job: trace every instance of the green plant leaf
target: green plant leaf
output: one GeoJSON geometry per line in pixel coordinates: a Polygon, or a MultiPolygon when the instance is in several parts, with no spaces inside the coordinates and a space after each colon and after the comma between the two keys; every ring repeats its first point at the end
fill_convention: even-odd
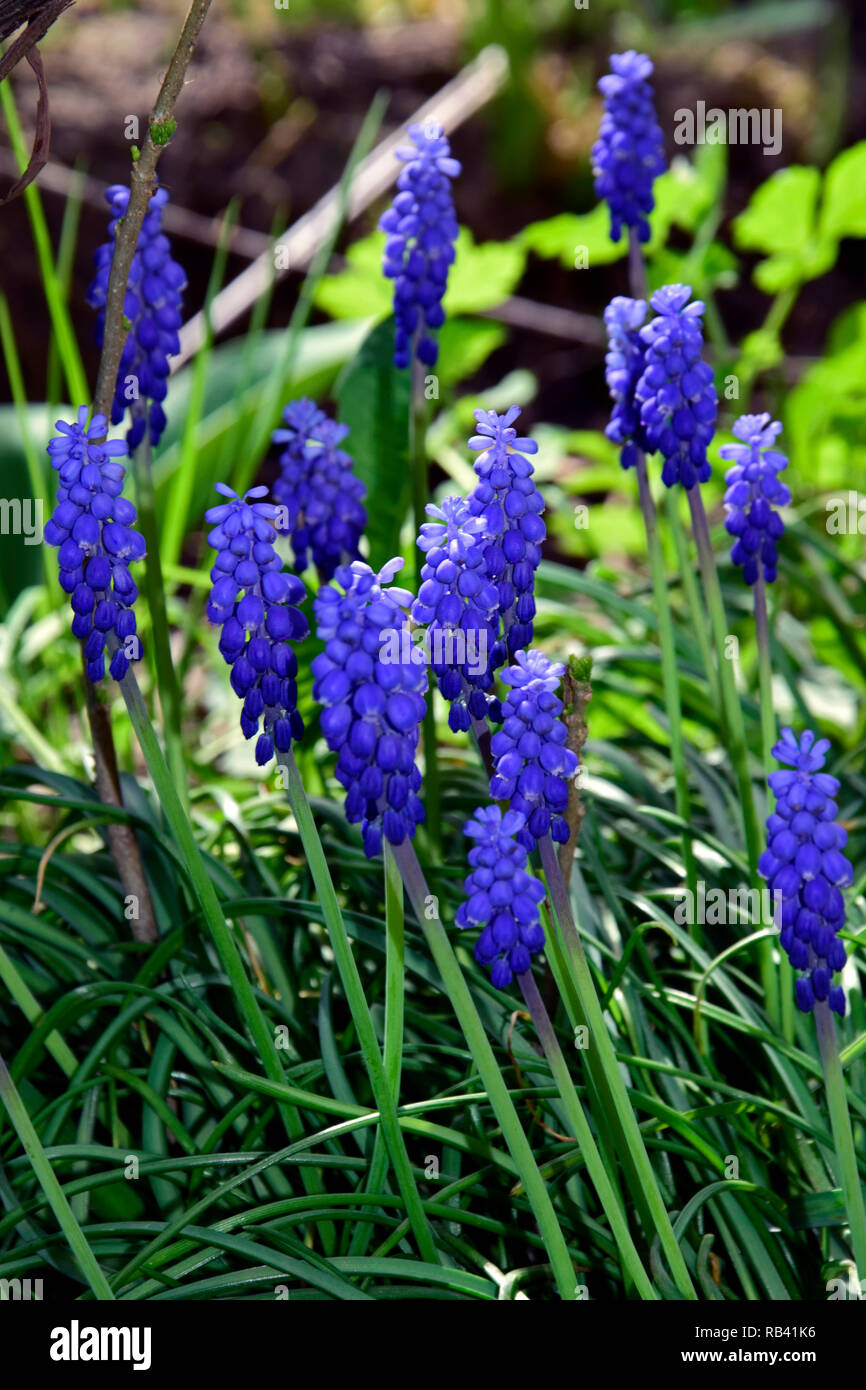
{"type": "Polygon", "coordinates": [[[347,445],[355,463],[355,471],[367,488],[366,506],[369,520],[366,533],[370,547],[370,562],[376,570],[399,550],[400,530],[412,496],[408,446],[408,417],[410,404],[411,372],[397,370],[393,365],[394,320],[390,318],[372,329],[338,380],[336,390],[339,419],[351,429],[347,445]]]}

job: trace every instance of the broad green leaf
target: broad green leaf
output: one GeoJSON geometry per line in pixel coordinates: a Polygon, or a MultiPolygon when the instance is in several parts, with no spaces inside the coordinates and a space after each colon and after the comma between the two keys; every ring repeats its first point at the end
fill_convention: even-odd
{"type": "Polygon", "coordinates": [[[453,386],[470,378],[507,338],[507,329],[501,324],[492,321],[458,318],[448,318],[438,335],[439,354],[435,371],[443,385],[453,386]]]}
{"type": "Polygon", "coordinates": [[[568,270],[585,266],[589,268],[614,262],[622,258],[627,253],[627,241],[624,234],[617,244],[610,239],[610,217],[606,204],[600,202],[591,212],[584,214],[563,213],[528,225],[521,234],[521,240],[526,249],[545,259],[559,259],[568,270]]]}
{"type": "Polygon", "coordinates": [[[461,227],[456,245],[456,258],[449,275],[443,306],[447,315],[470,314],[496,308],[512,295],[522,276],[526,260],[526,249],[519,239],[501,242],[494,241],[476,244],[470,230],[461,227]]]}
{"type": "Polygon", "coordinates": [[[830,165],[825,176],[823,201],[820,223],[821,240],[838,240],[845,236],[866,237],[866,141],[862,141],[839,154],[830,165]]]}
{"type": "Polygon", "coordinates": [[[365,483],[370,563],[376,569],[398,552],[400,531],[411,499],[411,478],[408,445],[408,426],[411,386],[411,371],[396,369],[393,364],[394,319],[389,318],[372,329],[338,380],[335,390],[339,419],[351,429],[346,445],[355,462],[355,472],[365,483]]]}
{"type": "Polygon", "coordinates": [[[726,154],[723,146],[705,145],[697,148],[694,160],[690,161],[682,156],[674,158],[668,170],[655,181],[654,188],[655,207],[650,217],[651,235],[647,249],[650,256],[666,243],[671,227],[675,225],[687,232],[694,232],[702,220],[722,195],[726,173],[726,154]]]}
{"type": "Polygon", "coordinates": [[[346,252],[346,265],[339,273],[322,277],[314,294],[314,304],[334,319],[355,319],[360,318],[380,320],[391,312],[393,295],[393,283],[382,274],[382,261],[385,233],[377,231],[353,243],[346,252]]]}
{"type": "Polygon", "coordinates": [[[836,253],[836,242],[819,238],[817,220],[821,175],[817,169],[804,166],[791,166],[774,174],[755,191],[746,209],[734,220],[732,227],[735,244],[742,250],[765,252],[768,257],[755,268],[754,281],[765,292],[774,293],[821,275],[833,265],[836,253]]]}

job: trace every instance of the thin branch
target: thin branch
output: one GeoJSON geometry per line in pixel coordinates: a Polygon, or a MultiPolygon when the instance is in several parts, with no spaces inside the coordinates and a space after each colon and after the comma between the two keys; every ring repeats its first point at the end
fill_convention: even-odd
{"type": "Polygon", "coordinates": [[[151,115],[139,158],[132,164],[130,197],[126,213],[115,230],[114,249],[106,297],[104,338],[93,405],[93,414],[108,413],[115,389],[120,360],[128,330],[124,325],[123,309],[129,275],[142,224],[155,186],[158,160],[174,129],[173,112],[199,34],[212,0],[193,0],[151,115]]]}
{"type": "MultiPolygon", "coordinates": [[[[155,185],[157,162],[174,129],[173,112],[197,39],[210,5],[210,0],[193,1],[153,109],[139,159],[132,166],[131,192],[126,215],[117,225],[106,299],[104,338],[91,414],[109,414],[116,384],[120,360],[128,330],[123,311],[130,270],[144,216],[155,185]]],[[[131,921],[134,938],[150,942],[158,940],[157,921],[135,833],[126,823],[108,826],[109,843],[126,897],[134,896],[138,905],[138,918],[131,921]]],[[[123,805],[116,754],[108,709],[87,676],[85,664],[83,679],[94,748],[97,788],[102,802],[119,808],[123,805]]]]}

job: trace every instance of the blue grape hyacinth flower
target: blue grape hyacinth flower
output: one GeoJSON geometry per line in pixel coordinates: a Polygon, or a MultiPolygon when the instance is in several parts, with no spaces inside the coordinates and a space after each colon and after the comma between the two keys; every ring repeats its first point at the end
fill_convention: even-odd
{"type": "Polygon", "coordinates": [[[345,812],[349,823],[361,823],[365,853],[371,858],[381,851],[383,838],[396,846],[413,837],[417,825],[424,820],[424,807],[420,800],[421,774],[415,763],[428,680],[425,658],[408,642],[408,610],[412,602],[411,593],[390,584],[403,562],[401,557],[390,560],[377,575],[363,560],[339,567],[331,584],[321,587],[314,603],[318,635],[326,647],[312,662],[313,695],[324,707],[320,722],[328,747],[337,754],[336,777],[346,791],[345,812]]]}
{"type": "Polygon", "coordinates": [[[747,584],[754,585],[761,574],[767,583],[775,582],[777,574],[777,543],[784,533],[784,522],[776,508],[790,504],[791,492],[778,476],[788,465],[788,458],[773,447],[782,427],[780,422],[772,421],[768,413],[740,416],[733,426],[733,434],[742,443],[723,445],[719,450],[720,457],[736,461],[726,475],[727,489],[724,499],[727,510],[725,528],[735,538],[731,553],[732,561],[743,568],[743,576],[747,584]]]}
{"type": "Polygon", "coordinates": [[[108,423],[104,414],[95,415],[88,425],[88,406],[80,406],[76,422],[57,421],[58,434],[46,447],[60,479],[55,510],[45,528],[44,539],[57,548],[61,587],[70,595],[73,612],[72,632],[83,644],[87,676],[94,684],[105,676],[105,648],[112,650],[109,669],[113,679],[123,680],[131,661],[141,656],[133,607],[138,591],[128,567],[145,556],[145,540],[133,527],[137,517],[135,506],[121,495],[126,470],[119,460],[129,452],[124,441],[104,441],[108,423]]]}
{"type": "Polygon", "coordinates": [[[529,456],[537,453],[538,444],[530,438],[518,436],[514,424],[522,410],[514,405],[501,416],[493,411],[475,410],[478,432],[469,441],[469,448],[479,453],[473,466],[479,481],[468,499],[471,514],[483,518],[483,550],[486,573],[498,588],[501,635],[491,655],[491,672],[532,642],[535,609],[534,579],[547,529],[541,515],[545,505],[534,479],[534,470],[529,456]]]}
{"type": "Polygon", "coordinates": [[[664,461],[662,479],[667,487],[680,483],[687,489],[710,478],[711,470],[707,457],[707,448],[712,438],[716,422],[717,402],[712,370],[702,359],[703,339],[701,317],[704,311],[703,301],[690,302],[691,287],[683,285],[667,285],[653,294],[649,302],[657,317],[639,331],[646,350],[644,368],[635,390],[648,450],[661,452],[664,461]]]}
{"type": "Polygon", "coordinates": [[[479,964],[491,967],[491,981],[498,988],[504,988],[530,968],[531,956],[544,950],[545,936],[539,921],[538,908],[545,895],[544,886],[527,872],[527,850],[518,838],[525,826],[525,818],[519,811],[509,810],[503,814],[498,806],[479,807],[464,827],[464,833],[477,842],[467,857],[472,870],[465,880],[466,899],[459,908],[455,919],[457,926],[466,929],[483,928],[473,950],[479,964]]]}
{"type": "Polygon", "coordinates": [[[503,727],[492,736],[490,748],[494,763],[494,774],[490,783],[490,795],[497,800],[506,800],[526,818],[526,826],[517,832],[517,839],[531,851],[538,840],[549,833],[555,842],[566,843],[569,837],[569,827],[564,815],[568,802],[568,779],[578,771],[578,760],[574,751],[566,747],[566,729],[560,718],[563,707],[557,691],[565,667],[553,662],[540,650],[516,653],[516,664],[501,671],[501,679],[510,689],[502,707],[503,727]]]}
{"type": "Polygon", "coordinates": [[[306,570],[310,557],[324,580],[330,580],[338,566],[360,557],[358,544],[367,524],[367,514],[364,506],[365,486],[355,475],[352,457],[339,446],[349,433],[349,427],[332,420],[310,400],[302,399],[288,405],[282,413],[286,427],[273,432],[273,442],[285,446],[279,458],[280,474],[273,487],[273,497],[288,510],[288,527],[297,573],[306,570]]]}
{"type": "MultiPolygon", "coordinates": [[[[165,189],[157,188],[151,196],[130,268],[123,311],[131,326],[121,356],[111,416],[112,425],[119,424],[129,409],[130,423],[126,438],[131,452],[137,448],[148,429],[151,444],[157,446],[167,423],[163,405],[166,396],[169,367],[168,358],[180,351],[178,332],[182,322],[182,295],[187,279],[182,267],[172,259],[169,240],[162,230],[162,214],[169,197],[165,189]]],[[[105,195],[112,213],[109,229],[110,240],[97,250],[94,260],[98,270],[86,294],[89,305],[100,309],[97,325],[97,344],[103,345],[106,295],[114,249],[115,230],[128,208],[130,190],[121,184],[109,187],[105,195]]]]}
{"type": "Polygon", "coordinates": [[[426,627],[426,646],[442,695],[449,703],[449,725],[454,732],[469,730],[472,718],[486,718],[493,679],[489,664],[498,631],[499,590],[486,573],[483,543],[485,524],[482,516],[473,516],[467,499],[452,495],[444,499],[441,508],[429,503],[425,509],[431,520],[421,525],[417,544],[425,555],[419,591],[410,613],[415,622],[426,627]]]}
{"type": "Polygon", "coordinates": [[[634,393],[645,366],[645,346],[639,333],[648,313],[646,301],[617,295],[604,310],[604,317],[609,345],[605,360],[606,381],[614,406],[605,433],[610,440],[620,446],[620,462],[624,469],[636,466],[638,450],[646,450],[645,434],[640,421],[640,406],[634,393]]]}
{"type": "Polygon", "coordinates": [[[383,264],[384,275],[394,280],[395,347],[394,362],[399,369],[409,366],[413,351],[421,363],[433,367],[437,361],[438,346],[431,332],[443,325],[445,317],[442,305],[450,267],[454,260],[458,229],[450,181],[461,173],[460,163],[451,157],[449,143],[439,124],[410,125],[407,132],[413,145],[397,148],[397,157],[406,163],[397,180],[398,191],[393,204],[380,219],[379,227],[387,233],[383,264]]]}
{"type": "Polygon", "coordinates": [[[263,485],[248,490],[242,498],[224,483],[214,485],[226,501],[208,510],[204,518],[215,526],[206,539],[217,553],[211,573],[212,588],[206,612],[211,623],[222,628],[218,648],[231,669],[230,683],[243,703],[240,724],[247,740],[260,732],[254,754],[259,765],[268,764],[276,752],[289,752],[292,741],[303,736],[303,722],[297,707],[297,657],[291,645],[308,635],[308,622],[299,607],[307,595],[299,577],[282,571],[282,561],[274,549],[276,505],[262,500],[269,491],[263,485]]]}
{"type": "Polygon", "coordinates": [[[664,140],[655,112],[653,90],[648,80],[653,72],[653,64],[647,56],[632,50],[610,56],[611,72],[600,79],[598,87],[604,97],[604,110],[597,139],[591,152],[596,195],[608,203],[610,214],[610,235],[614,242],[619,241],[623,226],[634,228],[641,243],[649,240],[650,228],[647,216],[654,207],[653,185],[655,178],[665,171],[664,140]]]}
{"type": "Polygon", "coordinates": [[[842,889],[853,882],[853,868],[842,852],[847,843],[847,831],[837,822],[839,781],[822,770],[830,743],[806,729],[799,738],[787,727],[773,749],[773,756],[787,768],[769,774],[768,782],[778,801],[766,823],[768,846],[759,859],[759,869],[779,905],[780,942],[798,976],[795,986],[796,1003],[803,1012],[810,1012],[817,1001],[825,1001],[841,1018],[846,1010],[843,987],[833,983],[833,975],[844,967],[847,952],[838,935],[845,923],[845,907],[842,889]]]}

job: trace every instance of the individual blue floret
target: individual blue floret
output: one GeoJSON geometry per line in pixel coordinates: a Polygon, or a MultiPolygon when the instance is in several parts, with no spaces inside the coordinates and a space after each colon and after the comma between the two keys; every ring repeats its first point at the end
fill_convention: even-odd
{"type": "MultiPolygon", "coordinates": [[[[131,452],[136,449],[149,428],[150,443],[157,446],[167,423],[164,408],[169,370],[168,357],[180,351],[178,334],[182,321],[182,295],[187,279],[182,267],[172,259],[169,240],[162,230],[162,211],[169,199],[166,190],[158,187],[151,196],[130,268],[123,310],[130,326],[121,357],[111,415],[112,424],[119,425],[128,409],[131,421],[126,438],[131,452]]],[[[105,195],[113,216],[109,225],[110,239],[95,252],[96,275],[87,292],[88,304],[100,310],[97,325],[97,343],[101,347],[104,333],[105,305],[117,225],[126,213],[131,192],[124,185],[109,186],[105,195]]]]}
{"type": "Polygon", "coordinates": [[[407,368],[413,354],[425,365],[435,366],[439,349],[430,331],[441,327],[445,318],[442,302],[450,266],[454,260],[458,230],[450,181],[460,173],[461,165],[450,156],[450,145],[439,124],[409,125],[408,134],[413,146],[397,148],[397,157],[406,163],[397,180],[398,191],[392,207],[380,218],[379,227],[387,233],[383,264],[384,274],[395,281],[394,312],[396,321],[394,362],[397,367],[407,368]]]}
{"type": "Polygon", "coordinates": [[[842,889],[853,882],[853,868],[842,852],[847,843],[847,831],[837,822],[839,781],[822,770],[830,743],[825,739],[815,741],[815,733],[806,729],[798,739],[789,727],[784,729],[772,755],[788,768],[769,774],[768,782],[777,799],[776,808],[766,821],[768,846],[759,859],[759,867],[779,907],[780,943],[798,974],[795,985],[796,1001],[801,1011],[810,1012],[817,1001],[825,1001],[841,1017],[845,1011],[845,995],[841,986],[833,983],[833,975],[843,969],[846,959],[845,947],[838,935],[845,923],[845,906],[842,889]]]}
{"type": "Polygon", "coordinates": [[[483,928],[474,948],[474,954],[480,964],[491,967],[491,980],[495,987],[504,988],[530,968],[531,956],[544,950],[545,936],[539,921],[538,908],[545,895],[544,886],[527,872],[527,850],[518,838],[525,828],[525,818],[520,812],[489,806],[478,809],[464,827],[464,833],[477,842],[467,856],[472,870],[465,880],[466,899],[459,908],[455,920],[460,928],[483,928]]]}
{"type": "Polygon", "coordinates": [[[784,533],[784,522],[777,509],[791,503],[791,492],[778,476],[788,465],[787,457],[772,447],[783,426],[765,414],[740,416],[733,426],[733,434],[743,443],[724,445],[718,450],[721,458],[734,460],[735,464],[726,474],[727,489],[724,500],[727,508],[725,528],[735,539],[731,554],[733,562],[743,567],[743,576],[747,584],[754,585],[761,574],[767,583],[775,582],[777,574],[777,543],[784,533]]]}
{"type": "Polygon", "coordinates": [[[146,555],[142,534],[132,529],[137,518],[135,506],[121,495],[126,470],[118,460],[128,454],[127,445],[123,441],[103,442],[107,429],[106,416],[99,414],[87,425],[88,407],[80,406],[76,423],[56,422],[59,433],[47,446],[51,461],[60,478],[55,510],[45,528],[44,539],[57,548],[61,587],[70,595],[73,612],[72,633],[83,642],[87,676],[94,683],[105,675],[105,650],[111,650],[110,673],[115,680],[123,680],[131,661],[141,656],[133,607],[138,591],[128,566],[146,555]]]}
{"type": "Polygon", "coordinates": [[[208,620],[221,627],[219,650],[231,668],[230,684],[243,703],[240,724],[247,740],[262,730],[255,749],[256,763],[266,765],[276,752],[287,752],[303,732],[303,722],[297,707],[297,657],[290,643],[301,641],[308,633],[308,621],[299,608],[307,593],[300,578],[284,571],[273,544],[277,535],[272,523],[279,509],[272,503],[259,500],[267,495],[267,487],[253,487],[241,498],[226,484],[218,483],[215,488],[227,501],[207,510],[204,518],[215,526],[206,539],[217,553],[211,573],[212,589],[207,608],[208,620]]]}

